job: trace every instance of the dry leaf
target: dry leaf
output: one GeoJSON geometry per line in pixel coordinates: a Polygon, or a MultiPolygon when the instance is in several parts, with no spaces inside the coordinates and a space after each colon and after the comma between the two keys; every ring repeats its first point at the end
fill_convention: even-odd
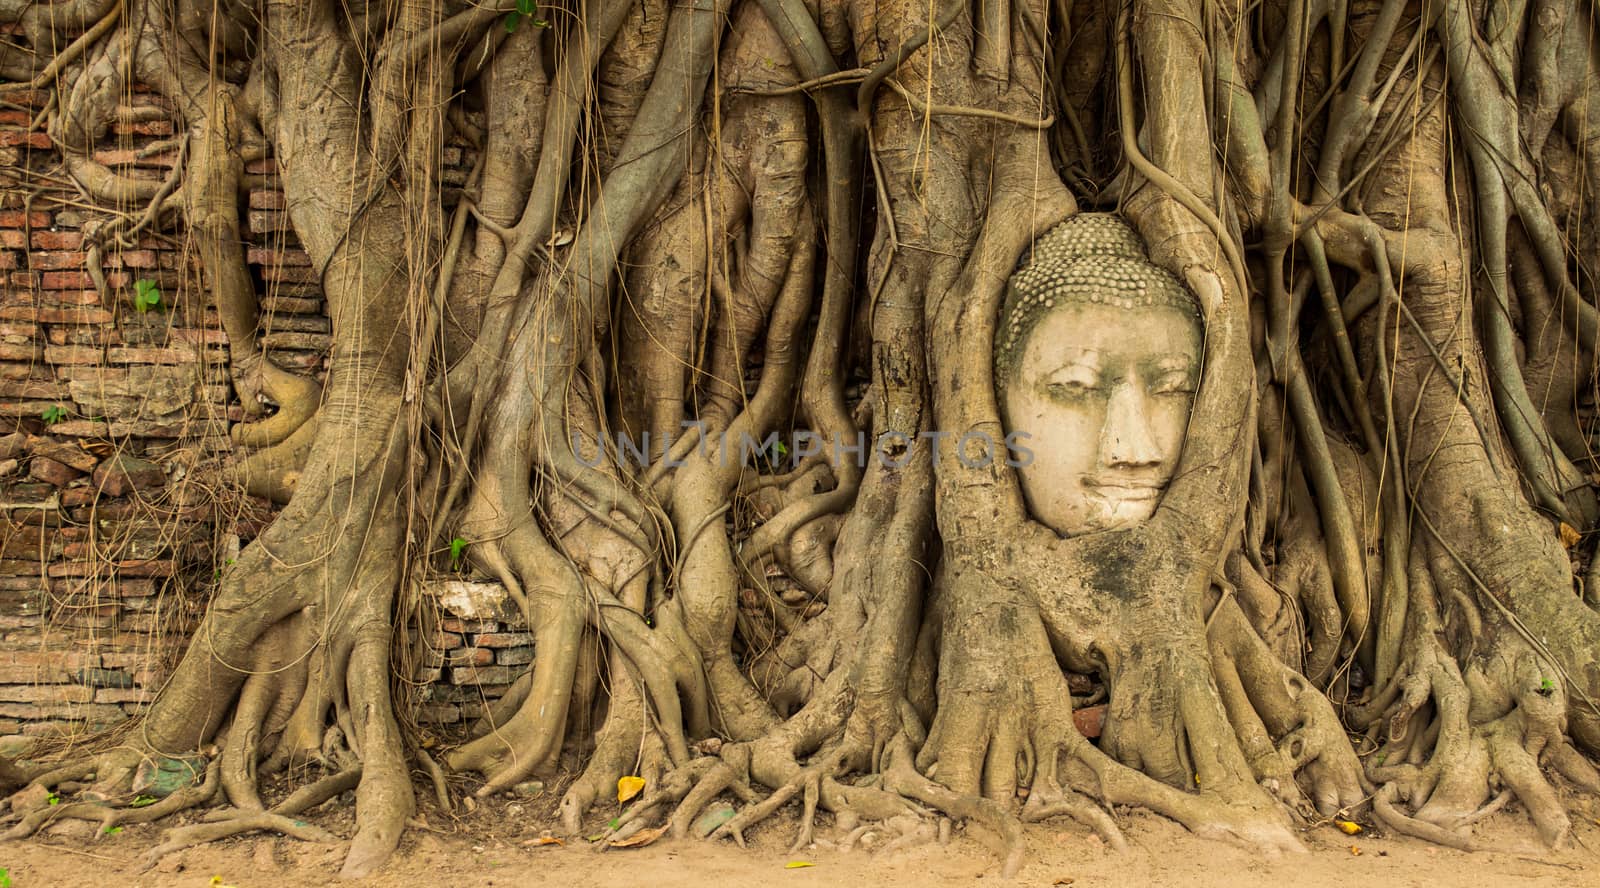
{"type": "Polygon", "coordinates": [[[1336,820],[1334,823],[1341,831],[1348,835],[1355,835],[1361,833],[1363,830],[1361,826],[1355,822],[1349,821],[1336,820]]]}
{"type": "Polygon", "coordinates": [[[1360,856],[1362,853],[1361,849],[1357,846],[1353,845],[1348,847],[1350,852],[1353,856],[1360,856]]]}
{"type": "Polygon", "coordinates": [[[564,840],[552,835],[546,830],[540,836],[523,843],[529,846],[564,846],[564,840]]]}
{"type": "Polygon", "coordinates": [[[1061,886],[1074,884],[1075,879],[1072,877],[1061,877],[1052,882],[1052,886],[1061,886]]]}
{"type": "Polygon", "coordinates": [[[1577,530],[1565,522],[1561,522],[1558,529],[1560,540],[1564,548],[1570,549],[1580,541],[1580,535],[1577,530]]]}
{"type": "Polygon", "coordinates": [[[629,775],[619,778],[617,796],[619,803],[624,803],[636,796],[642,791],[646,784],[646,780],[637,776],[629,775]]]}
{"type": "Polygon", "coordinates": [[[670,825],[670,823],[651,829],[644,829],[625,838],[614,840],[608,843],[610,847],[619,848],[630,848],[647,846],[655,841],[666,832],[670,825]]]}

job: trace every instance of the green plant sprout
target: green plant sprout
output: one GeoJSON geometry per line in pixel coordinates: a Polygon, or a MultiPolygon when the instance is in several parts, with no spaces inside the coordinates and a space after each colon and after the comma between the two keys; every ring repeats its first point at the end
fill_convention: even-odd
{"type": "Polygon", "coordinates": [[[160,308],[162,304],[162,295],[158,283],[150,279],[141,279],[135,282],[135,294],[134,303],[136,310],[142,313],[160,308]]]}
{"type": "Polygon", "coordinates": [[[503,23],[507,33],[515,33],[523,18],[530,17],[530,23],[536,28],[547,28],[551,26],[551,22],[547,19],[540,17],[532,17],[537,11],[538,5],[536,0],[518,0],[515,9],[507,13],[503,23]]]}
{"type": "Polygon", "coordinates": [[[40,415],[42,421],[47,425],[53,425],[66,419],[68,415],[68,411],[58,404],[49,406],[42,411],[40,415]]]}

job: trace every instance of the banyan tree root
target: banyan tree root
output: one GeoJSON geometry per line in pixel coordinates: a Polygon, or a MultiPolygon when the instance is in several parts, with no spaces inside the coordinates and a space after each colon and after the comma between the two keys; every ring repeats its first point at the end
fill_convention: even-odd
{"type": "Polygon", "coordinates": [[[0,70],[34,93],[77,200],[138,205],[140,213],[100,229],[109,240],[184,223],[230,342],[231,377],[248,413],[277,411],[235,429],[238,481],[287,506],[231,566],[174,677],[121,747],[67,755],[11,801],[17,837],[64,817],[125,824],[227,800],[157,851],[259,829],[326,840],[301,814],[354,789],[357,825],[343,873],[369,874],[391,855],[417,802],[391,679],[429,574],[458,570],[499,581],[535,636],[536,660],[465,740],[422,762],[446,804],[444,769],[481,776],[483,796],[572,768],[560,819],[571,834],[626,775],[646,781],[601,846],[698,833],[737,840],[797,803],[797,847],[819,840],[826,815],[844,846],[943,841],[956,820],[983,824],[1008,874],[1021,866],[1022,823],[1065,814],[1120,848],[1115,806],[1145,806],[1206,835],[1271,852],[1299,849],[1298,828],[1370,814],[1392,831],[1458,847],[1493,846],[1474,826],[1515,805],[1554,846],[1572,833],[1554,780],[1600,790],[1600,616],[1572,573],[1590,553],[1596,277],[1593,10],[1571,0],[1505,6],[1383,0],[1201,4],[1197,2],[579,0],[542,6],[402,3],[379,14],[334,2],[177,3],[25,5],[0,70]],[[245,160],[268,157],[327,301],[334,341],[323,385],[274,368],[255,337],[260,305],[238,228],[245,160]],[[180,170],[159,183],[100,164],[94,150],[133,79],[154,87],[183,137],[180,170]],[[205,778],[150,806],[133,806],[139,768],[205,754],[205,778]],[[269,809],[262,779],[325,772],[269,809]],[[446,181],[443,157],[461,148],[474,156],[466,182],[446,181]],[[1094,742],[1077,730],[1089,704],[1104,718],[1094,742]],[[50,806],[44,797],[92,778],[91,789],[50,806]]]}

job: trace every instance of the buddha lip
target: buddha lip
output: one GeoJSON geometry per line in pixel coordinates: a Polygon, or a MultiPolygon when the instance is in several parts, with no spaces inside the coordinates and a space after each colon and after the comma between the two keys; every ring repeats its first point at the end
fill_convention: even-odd
{"type": "Polygon", "coordinates": [[[1101,493],[1119,494],[1129,499],[1152,497],[1160,492],[1162,485],[1156,482],[1148,481],[1116,480],[1118,481],[1088,481],[1085,485],[1101,493]]]}

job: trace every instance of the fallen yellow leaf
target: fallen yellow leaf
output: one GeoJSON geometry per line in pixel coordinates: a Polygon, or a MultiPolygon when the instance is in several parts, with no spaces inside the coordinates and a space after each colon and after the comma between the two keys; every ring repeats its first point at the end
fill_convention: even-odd
{"type": "Polygon", "coordinates": [[[791,861],[786,863],[784,868],[789,869],[794,869],[812,867],[816,865],[812,863],[803,861],[791,861]]]}
{"type": "Polygon", "coordinates": [[[642,847],[651,844],[663,835],[671,824],[664,824],[655,828],[641,830],[628,837],[609,842],[610,847],[625,848],[642,847]]]}
{"type": "Polygon", "coordinates": [[[646,780],[637,776],[629,775],[619,778],[617,796],[619,803],[624,803],[636,796],[642,791],[646,784],[646,780]]]}
{"type": "Polygon", "coordinates": [[[234,886],[224,884],[222,877],[219,875],[213,875],[210,881],[210,885],[214,888],[234,888],[234,886]]]}
{"type": "Polygon", "coordinates": [[[1363,830],[1361,826],[1355,822],[1349,821],[1336,820],[1334,822],[1341,831],[1348,835],[1355,835],[1361,833],[1363,830]]]}
{"type": "Polygon", "coordinates": [[[1580,541],[1580,534],[1576,529],[1564,522],[1561,522],[1558,527],[1559,537],[1564,548],[1570,549],[1580,541]]]}

